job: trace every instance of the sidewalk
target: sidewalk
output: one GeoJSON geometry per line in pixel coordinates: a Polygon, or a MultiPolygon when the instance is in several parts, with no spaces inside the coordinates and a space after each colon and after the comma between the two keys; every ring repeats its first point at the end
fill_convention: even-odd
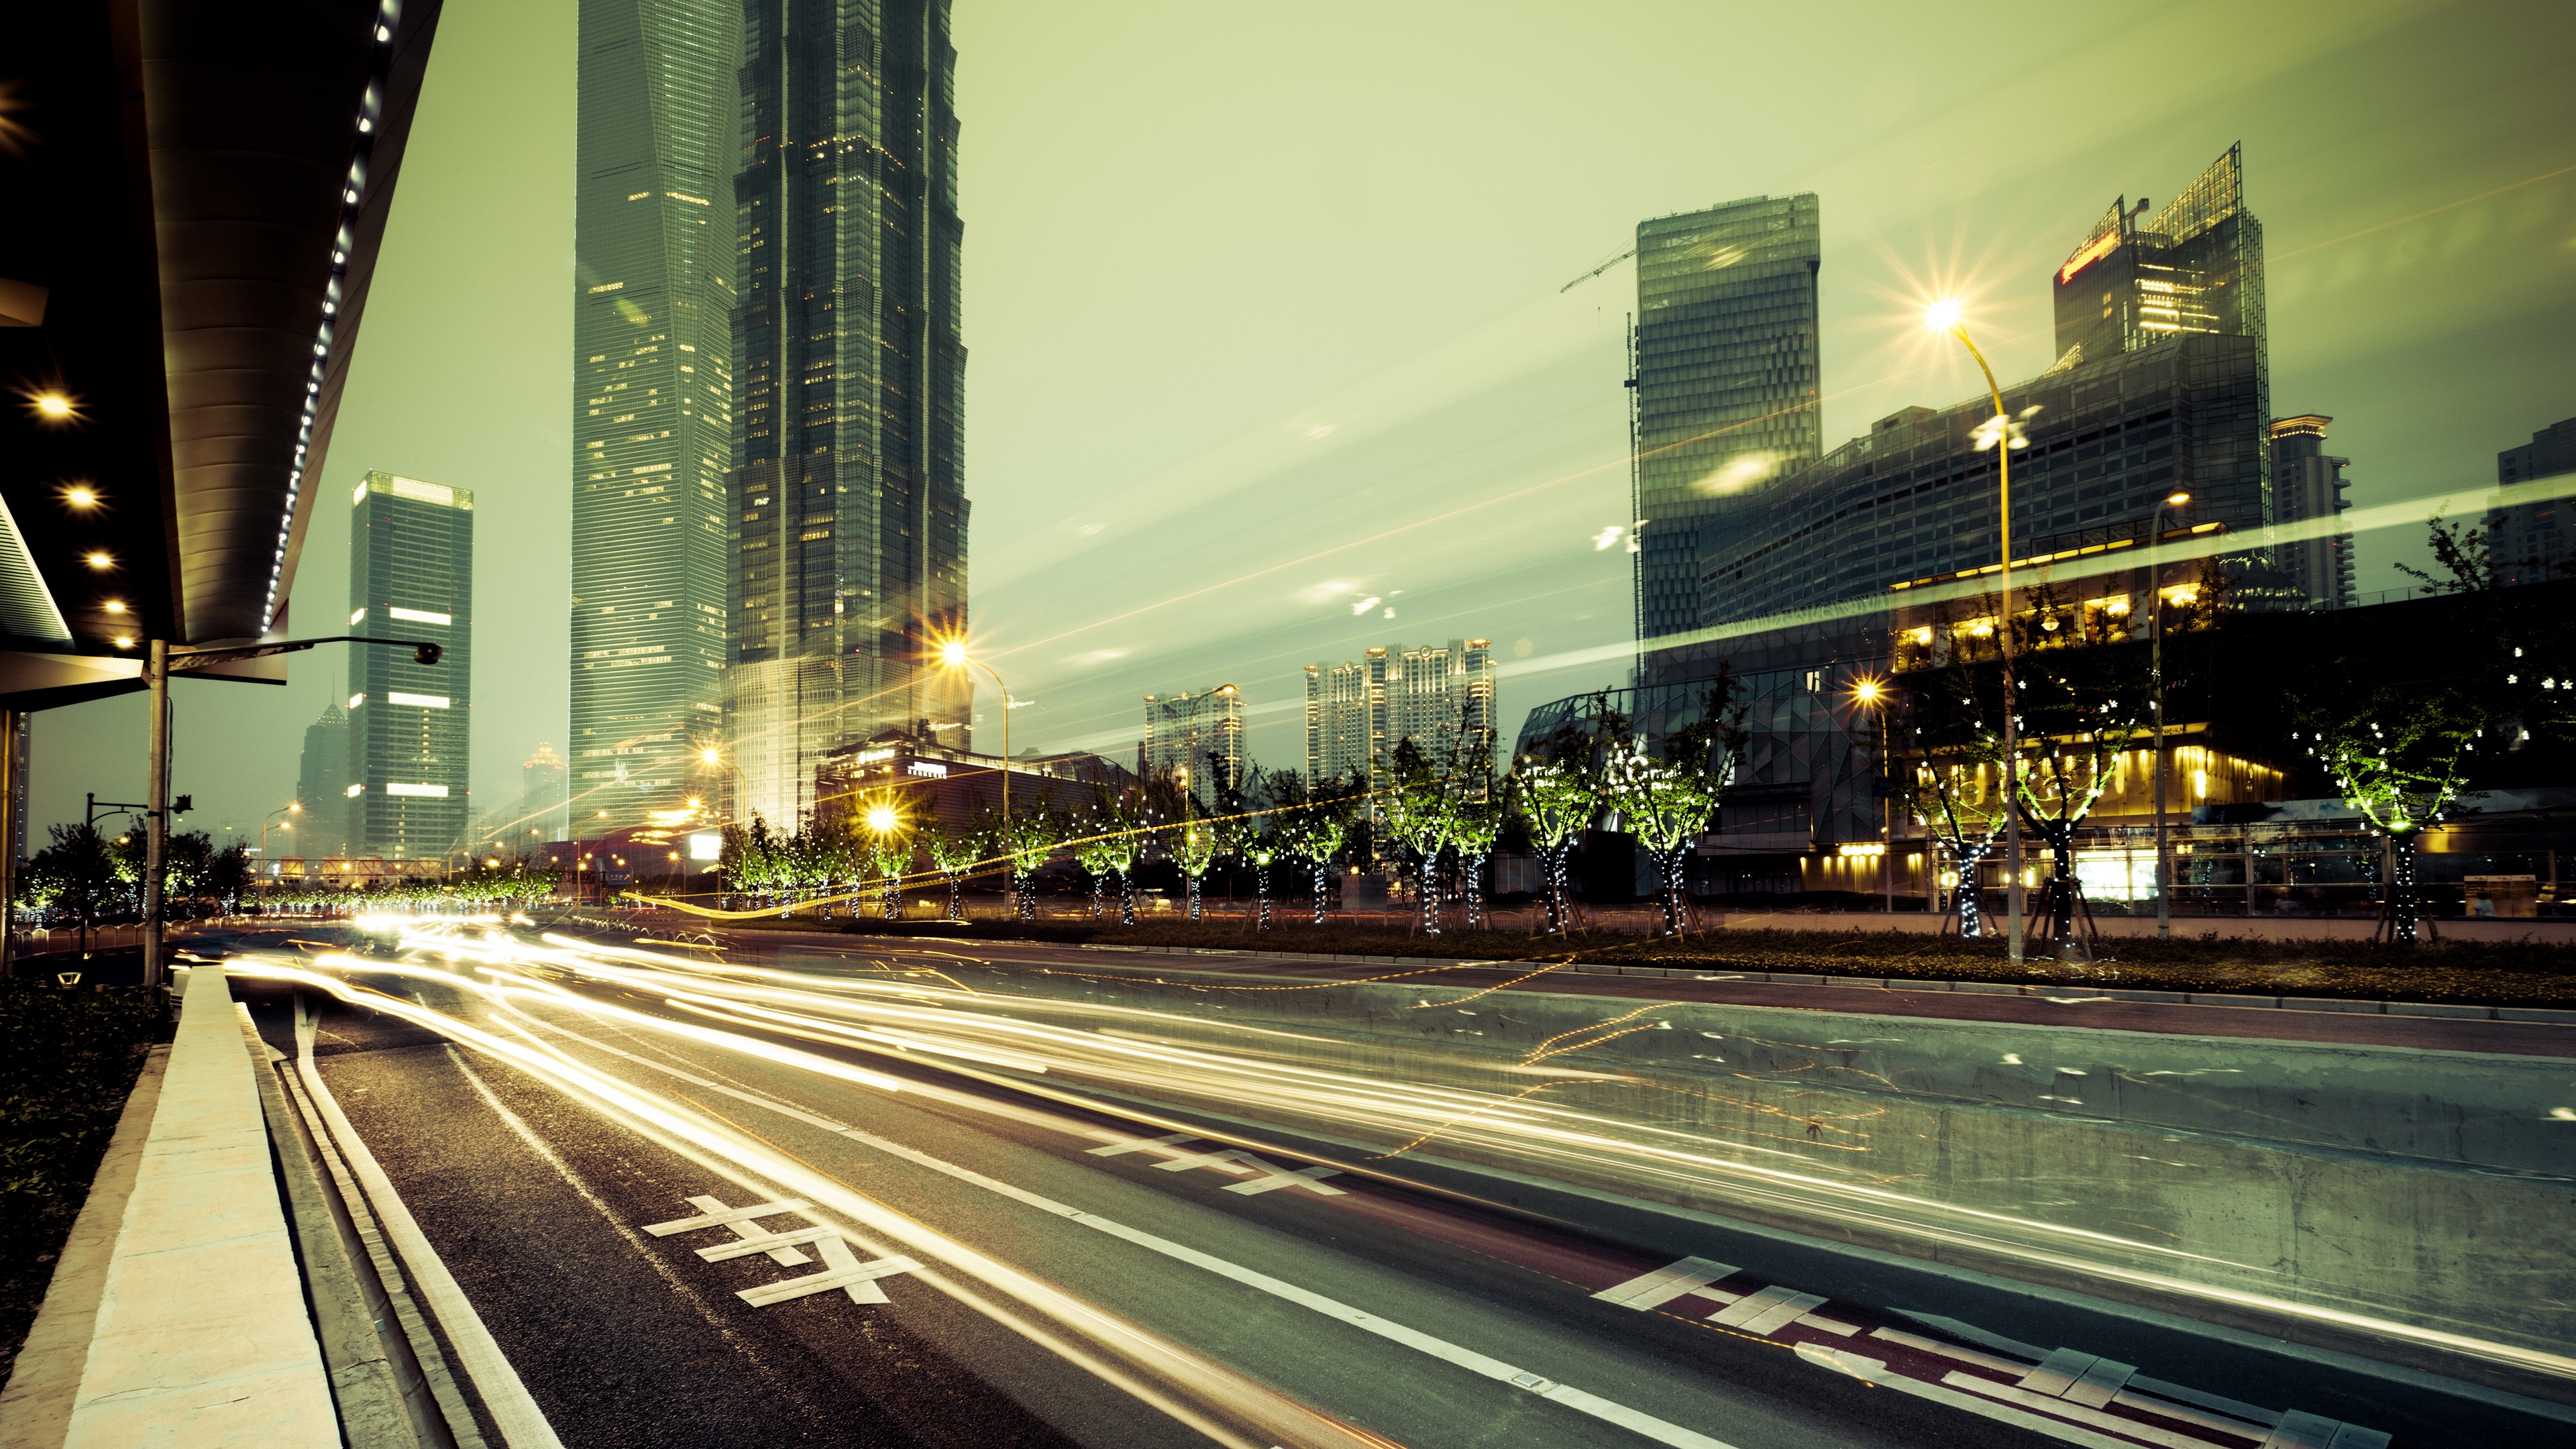
{"type": "Polygon", "coordinates": [[[58,1264],[48,1294],[0,1403],[0,1449],[124,1449],[128,1446],[338,1445],[342,1436],[277,1183],[255,1072],[222,974],[189,972],[175,1041],[139,1081],[58,1264]]]}

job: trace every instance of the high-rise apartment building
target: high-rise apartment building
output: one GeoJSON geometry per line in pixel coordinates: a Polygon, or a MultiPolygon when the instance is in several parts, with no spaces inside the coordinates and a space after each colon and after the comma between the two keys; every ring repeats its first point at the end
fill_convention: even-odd
{"type": "Polygon", "coordinates": [[[1369,648],[1361,661],[1306,666],[1307,783],[1334,776],[1374,781],[1389,767],[1395,747],[1408,738],[1434,760],[1445,764],[1460,752],[1491,751],[1496,737],[1496,668],[1489,640],[1456,638],[1441,646],[1369,648]]]}
{"type": "Polygon", "coordinates": [[[743,6],[726,0],[580,0],[578,56],[569,760],[586,818],[607,809],[606,826],[628,826],[715,785],[697,752],[720,738],[729,562],[726,483],[733,433],[733,198],[743,6]]]}
{"type": "Polygon", "coordinates": [[[1641,648],[1655,637],[1694,629],[1700,620],[1702,559],[1727,547],[1734,516],[1763,495],[1769,484],[1812,463],[1821,452],[1818,274],[1821,241],[1818,197],[1807,195],[1752,198],[1640,223],[1637,234],[1638,314],[1633,385],[1636,423],[1637,627],[1641,648]]]}
{"type": "MultiPolygon", "coordinates": [[[[2558,497],[2516,504],[2491,506],[2484,517],[2492,576],[2498,584],[2521,584],[2567,577],[2576,572],[2576,479],[2570,479],[2567,491],[2558,497]]],[[[2530,443],[2498,453],[2499,485],[2525,484],[2576,471],[2576,417],[2534,433],[2530,443]]]]}
{"type": "Polygon", "coordinates": [[[963,673],[933,666],[934,640],[963,630],[966,615],[968,504],[962,484],[962,347],[954,55],[945,0],[890,0],[860,24],[817,0],[761,0],[743,14],[740,171],[733,188],[738,296],[734,340],[738,411],[731,517],[733,563],[726,730],[745,796],[733,813],[790,825],[811,811],[818,766],[836,748],[895,728],[916,734],[967,730],[973,691],[963,673]]]}
{"type": "Polygon", "coordinates": [[[2270,551],[2288,586],[2297,592],[2311,609],[2351,608],[2356,604],[2354,537],[2348,529],[2307,536],[2313,520],[2334,518],[2351,506],[2344,494],[2350,483],[2341,474],[2351,460],[2324,454],[2322,447],[2331,416],[2305,415],[2275,420],[2270,427],[2274,523],[2281,530],[2270,551]]]}
{"type": "Polygon", "coordinates": [[[300,760],[296,801],[303,808],[288,822],[293,828],[278,855],[325,857],[344,854],[351,752],[347,708],[335,700],[305,732],[300,760]]]}
{"type": "Polygon", "coordinates": [[[465,840],[471,818],[467,787],[470,722],[473,519],[471,491],[372,471],[354,491],[351,527],[350,624],[353,633],[436,642],[444,652],[440,663],[427,666],[402,649],[360,646],[350,652],[349,765],[345,796],[349,853],[403,859],[439,857],[465,840]]]}
{"type": "Polygon", "coordinates": [[[1240,691],[1230,683],[1202,692],[1144,696],[1144,734],[1139,753],[1139,775],[1147,779],[1166,772],[1205,803],[1212,806],[1224,791],[1241,788],[1244,771],[1244,702],[1240,691]]]}

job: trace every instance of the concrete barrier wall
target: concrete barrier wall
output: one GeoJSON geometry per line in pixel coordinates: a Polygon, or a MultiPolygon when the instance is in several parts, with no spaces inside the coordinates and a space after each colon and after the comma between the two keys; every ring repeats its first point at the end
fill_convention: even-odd
{"type": "MultiPolygon", "coordinates": [[[[1416,1149],[1938,1258],[2071,1263],[2147,1273],[2553,1351],[2576,1351],[2576,1329],[2558,1307],[2576,1293],[2576,1124],[2550,1112],[2576,1103],[2576,1064],[2563,1060],[1559,995],[1485,995],[1396,981],[1281,992],[1276,978],[1196,976],[1185,983],[1109,967],[1089,975],[965,974],[975,989],[1017,996],[1007,1013],[1263,1054],[1358,1077],[1522,1098],[1514,1114],[1599,1135],[1608,1147],[1577,1151],[1493,1121],[1463,1120],[1416,1149]],[[1294,1028],[1293,1048],[1229,1024],[1294,1028]],[[1680,1142],[1696,1160],[1655,1157],[1680,1142]]],[[[1415,1128],[1193,1089],[1185,1077],[1092,1074],[1095,1085],[1394,1148],[1415,1128]]]]}

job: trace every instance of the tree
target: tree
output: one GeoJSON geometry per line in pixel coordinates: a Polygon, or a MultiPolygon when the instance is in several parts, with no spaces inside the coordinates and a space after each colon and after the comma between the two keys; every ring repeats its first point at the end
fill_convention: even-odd
{"type": "Polygon", "coordinates": [[[47,913],[86,922],[121,906],[122,884],[106,838],[91,825],[59,824],[48,827],[51,843],[34,854],[19,877],[22,902],[47,913]]]}
{"type": "Polygon", "coordinates": [[[1502,782],[1494,775],[1490,747],[1483,754],[1481,770],[1464,769],[1453,775],[1450,811],[1450,834],[1460,865],[1464,926],[1471,931],[1485,926],[1482,889],[1482,874],[1508,819],[1508,804],[1502,782]]]}
{"type": "Polygon", "coordinates": [[[1210,758],[1217,777],[1217,836],[1221,848],[1254,875],[1256,930],[1265,929],[1271,924],[1270,871],[1279,850],[1276,835],[1259,803],[1270,794],[1268,778],[1258,766],[1246,763],[1238,772],[1224,756],[1210,758]]]}
{"type": "Polygon", "coordinates": [[[1063,812],[1057,808],[1051,785],[1032,800],[1027,799],[1007,817],[996,817],[989,828],[994,846],[1009,863],[1013,899],[1017,918],[1024,921],[1035,919],[1034,876],[1071,832],[1063,812]]]}
{"type": "MultiPolygon", "coordinates": [[[[1569,722],[1563,723],[1533,752],[1517,761],[1507,781],[1507,800],[1540,860],[1544,876],[1548,931],[1558,934],[1568,929],[1567,867],[1574,845],[1600,812],[1599,791],[1592,773],[1593,738],[1569,722]]],[[[1605,691],[1593,698],[1593,713],[1596,718],[1610,709],[1605,691]]]]}
{"type": "Polygon", "coordinates": [[[945,919],[951,922],[965,921],[962,909],[962,884],[975,866],[982,863],[989,829],[971,825],[957,826],[934,822],[922,832],[922,838],[934,866],[942,873],[948,888],[948,905],[945,919]]]}
{"type": "Polygon", "coordinates": [[[2389,843],[2390,881],[2381,919],[2389,939],[2410,945],[2417,940],[2421,908],[2416,886],[2415,854],[2422,831],[2448,815],[2463,783],[2469,753],[2486,722],[2486,714],[2459,691],[2384,684],[2354,697],[2345,692],[2307,697],[2301,710],[2305,748],[2333,778],[2338,790],[2389,843]]]}
{"type": "Polygon", "coordinates": [[[1420,925],[1426,937],[1440,934],[1437,874],[1442,855],[1447,846],[1451,822],[1449,790],[1446,775],[1410,736],[1399,741],[1390,755],[1389,784],[1378,796],[1387,834],[1413,861],[1417,871],[1420,925]]]}
{"type": "Polygon", "coordinates": [[[1313,923],[1320,926],[1325,920],[1328,902],[1327,882],[1333,866],[1348,843],[1359,806],[1368,793],[1364,782],[1337,776],[1322,777],[1310,789],[1296,772],[1284,771],[1270,777],[1274,828],[1282,849],[1305,864],[1313,882],[1313,923]]]}
{"type": "MultiPolygon", "coordinates": [[[[865,855],[869,867],[880,880],[882,918],[890,922],[901,919],[901,883],[915,853],[914,826],[895,791],[877,790],[860,795],[854,819],[867,833],[865,855]]],[[[848,845],[855,848],[859,842],[851,838],[848,845]]]]}
{"type": "Polygon", "coordinates": [[[1658,750],[1643,737],[1629,733],[1626,720],[1605,709],[1602,715],[1601,802],[1615,812],[1657,865],[1667,934],[1679,934],[1689,923],[1689,907],[1685,869],[1688,852],[1715,818],[1726,790],[1732,786],[1744,746],[1743,707],[1733,700],[1738,688],[1730,665],[1723,664],[1702,693],[1699,719],[1667,736],[1658,750]]]}
{"type": "Polygon", "coordinates": [[[2078,935],[2081,892],[2072,857],[2077,829],[2112,782],[2122,757],[2153,738],[2147,697],[2152,688],[2134,648],[2093,648],[2033,657],[2020,674],[2017,693],[2024,723],[2016,809],[2050,850],[2051,870],[2041,905],[2051,945],[2062,960],[2086,954],[2078,935]]]}

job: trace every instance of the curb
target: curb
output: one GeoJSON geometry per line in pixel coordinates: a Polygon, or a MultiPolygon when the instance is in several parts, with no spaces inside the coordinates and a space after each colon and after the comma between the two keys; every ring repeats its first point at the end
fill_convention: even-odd
{"type": "MultiPolygon", "coordinates": [[[[1912,991],[1946,991],[2027,997],[2084,998],[2141,1003],[2504,1021],[2576,1026],[2576,1010],[2216,993],[2192,993],[2127,989],[1758,972],[1713,973],[1696,969],[1603,964],[1562,966],[1562,974],[1593,974],[1912,991]]],[[[1431,957],[1388,957],[995,939],[980,944],[1050,947],[1097,951],[1315,963],[1442,966],[1501,969],[1526,963],[1431,957]]]]}

